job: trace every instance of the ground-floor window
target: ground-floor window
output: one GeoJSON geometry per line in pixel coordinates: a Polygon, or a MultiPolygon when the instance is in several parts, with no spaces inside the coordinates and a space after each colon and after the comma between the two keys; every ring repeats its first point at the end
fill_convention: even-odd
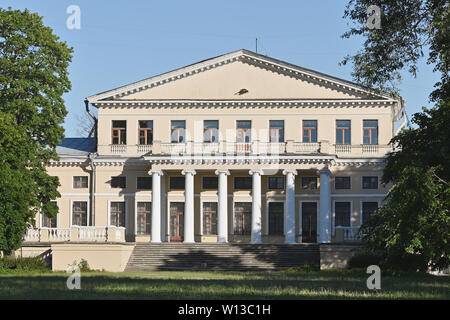
{"type": "Polygon", "coordinates": [[[269,235],[283,235],[284,231],[284,203],[282,202],[269,202],[268,208],[269,220],[269,235]]]}
{"type": "Polygon", "coordinates": [[[348,227],[350,226],[351,212],[351,203],[349,202],[335,202],[335,226],[341,226],[348,227]]]}
{"type": "Polygon", "coordinates": [[[206,235],[217,235],[217,202],[203,202],[203,234],[206,235]]]}
{"type": "Polygon", "coordinates": [[[125,227],[125,202],[111,202],[110,205],[110,225],[118,227],[125,227]]]}
{"type": "Polygon", "coordinates": [[[136,231],[137,235],[150,235],[151,227],[151,202],[137,202],[137,222],[136,231]]]}
{"type": "Polygon", "coordinates": [[[362,202],[362,224],[366,223],[368,220],[370,214],[378,209],[378,202],[362,202]]]}
{"type": "Polygon", "coordinates": [[[252,206],[252,202],[236,202],[234,208],[234,234],[239,235],[251,235],[251,222],[252,206]]]}
{"type": "Polygon", "coordinates": [[[42,227],[47,228],[56,228],[57,226],[57,220],[55,216],[55,218],[51,218],[49,217],[45,214],[43,214],[42,217],[42,227]]]}
{"type": "Polygon", "coordinates": [[[72,225],[77,226],[87,226],[87,214],[88,202],[86,201],[74,201],[72,204],[72,225]]]}

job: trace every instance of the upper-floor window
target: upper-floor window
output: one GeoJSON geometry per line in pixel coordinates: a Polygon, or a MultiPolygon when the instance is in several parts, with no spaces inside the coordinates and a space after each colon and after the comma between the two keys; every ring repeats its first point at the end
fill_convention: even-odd
{"type": "Polygon", "coordinates": [[[234,180],[234,189],[237,190],[248,190],[252,189],[252,177],[235,177],[234,180]]]}
{"type": "Polygon", "coordinates": [[[126,177],[122,176],[119,176],[115,177],[111,177],[111,181],[110,182],[111,188],[126,188],[126,177]]]}
{"type": "Polygon", "coordinates": [[[126,121],[124,120],[113,120],[112,123],[112,144],[126,144],[126,121]]]}
{"type": "MultiPolygon", "coordinates": [[[[56,228],[57,226],[57,216],[56,216],[53,218],[52,218],[45,214],[42,214],[42,223],[41,227],[46,228],[56,228]]],[[[51,203],[55,205],[57,208],[57,202],[55,201],[51,201],[51,203]]]]}
{"type": "Polygon", "coordinates": [[[218,120],[205,120],[204,123],[204,142],[207,143],[217,143],[219,140],[219,125],[218,120]]]}
{"type": "Polygon", "coordinates": [[[336,123],[336,144],[351,144],[351,121],[349,120],[337,120],[336,123]]]}
{"type": "Polygon", "coordinates": [[[284,142],[284,121],[282,120],[270,120],[270,142],[284,142]]]}
{"type": "Polygon", "coordinates": [[[88,176],[74,176],[73,179],[73,187],[74,189],[83,188],[88,188],[88,176]]]}
{"type": "Polygon", "coordinates": [[[378,144],[378,120],[363,120],[363,144],[378,144]]]}
{"type": "Polygon", "coordinates": [[[205,190],[217,190],[218,188],[218,177],[203,177],[202,180],[202,188],[205,190]]]}
{"type": "Polygon", "coordinates": [[[236,142],[241,143],[250,143],[251,141],[251,121],[247,120],[238,120],[237,123],[236,142]]]}
{"type": "Polygon", "coordinates": [[[317,120],[303,120],[303,142],[306,143],[316,143],[317,141],[317,120]]]}
{"type": "Polygon", "coordinates": [[[302,185],[302,189],[309,190],[316,190],[317,188],[317,177],[302,177],[301,180],[302,185]]]}
{"type": "Polygon", "coordinates": [[[152,188],[152,177],[137,177],[137,189],[140,190],[151,190],[152,188]]]}
{"type": "Polygon", "coordinates": [[[335,189],[349,189],[351,188],[350,181],[350,177],[335,177],[335,189]]]}
{"type": "Polygon", "coordinates": [[[268,189],[271,190],[284,190],[284,177],[268,177],[268,189]]]}
{"type": "Polygon", "coordinates": [[[362,179],[362,188],[365,189],[378,189],[378,177],[376,176],[363,176],[362,179]]]}
{"type": "Polygon", "coordinates": [[[181,176],[171,176],[169,180],[169,188],[172,190],[181,190],[185,189],[185,177],[181,176]]]}
{"type": "Polygon", "coordinates": [[[186,122],[183,120],[172,120],[171,123],[171,142],[174,143],[184,143],[185,141],[185,136],[186,122]]]}
{"type": "Polygon", "coordinates": [[[142,145],[149,145],[153,143],[153,121],[151,120],[141,120],[143,121],[139,121],[139,144],[142,145]]]}

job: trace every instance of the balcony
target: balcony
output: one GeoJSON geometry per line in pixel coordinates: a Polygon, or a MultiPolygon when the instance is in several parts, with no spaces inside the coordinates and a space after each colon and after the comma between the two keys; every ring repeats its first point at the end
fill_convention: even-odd
{"type": "Polygon", "coordinates": [[[360,227],[358,225],[357,227],[353,226],[351,227],[337,226],[335,229],[335,241],[338,242],[357,242],[361,240],[359,235],[359,231],[360,227]]]}
{"type": "Polygon", "coordinates": [[[340,155],[363,156],[383,156],[392,151],[391,146],[387,145],[363,144],[359,145],[341,144],[334,145],[335,149],[335,154],[339,156],[340,155]]]}
{"type": "Polygon", "coordinates": [[[98,226],[89,226],[85,227],[77,226],[76,227],[66,228],[31,228],[27,230],[24,236],[24,242],[71,242],[125,242],[125,228],[112,226],[108,227],[98,226]]]}

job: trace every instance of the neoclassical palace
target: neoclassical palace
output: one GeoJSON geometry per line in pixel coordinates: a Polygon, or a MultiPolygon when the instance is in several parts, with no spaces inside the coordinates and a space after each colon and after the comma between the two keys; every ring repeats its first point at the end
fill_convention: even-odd
{"type": "Polygon", "coordinates": [[[359,227],[384,199],[389,187],[380,184],[385,156],[390,150],[389,142],[395,133],[396,124],[402,117],[404,106],[402,100],[374,92],[348,81],[245,50],[240,50],[206,60],[137,82],[91,96],[86,99],[86,111],[93,107],[97,108],[96,126],[90,138],[65,138],[57,149],[60,159],[48,168],[49,175],[59,176],[61,197],[56,201],[60,211],[55,219],[40,215],[36,217],[36,227],[28,229],[24,244],[39,243],[44,247],[63,248],[69,260],[71,252],[116,250],[125,261],[133,245],[141,242],[154,243],[174,242],[189,243],[342,243],[356,241],[359,227]]]}

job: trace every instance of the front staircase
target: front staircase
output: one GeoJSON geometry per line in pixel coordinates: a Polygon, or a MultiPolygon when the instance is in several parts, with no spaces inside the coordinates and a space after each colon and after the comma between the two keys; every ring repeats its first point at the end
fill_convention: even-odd
{"type": "Polygon", "coordinates": [[[268,270],[284,270],[292,268],[300,267],[305,264],[318,267],[320,262],[319,246],[315,244],[222,244],[215,243],[213,244],[199,243],[190,244],[180,243],[163,243],[159,244],[143,243],[137,243],[128,262],[125,271],[160,270],[196,270],[245,271],[268,270]]]}

